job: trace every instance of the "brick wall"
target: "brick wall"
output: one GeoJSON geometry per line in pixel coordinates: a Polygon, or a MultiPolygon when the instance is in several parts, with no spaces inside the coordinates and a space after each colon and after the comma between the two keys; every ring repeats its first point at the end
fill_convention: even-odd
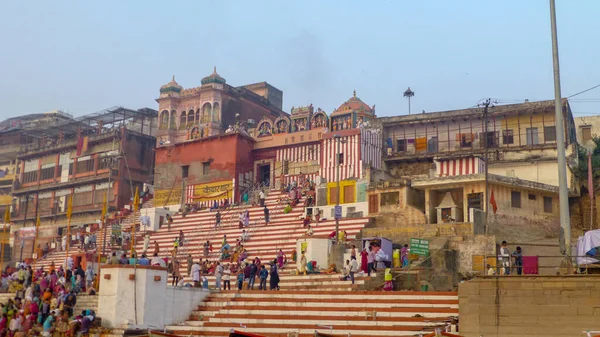
{"type": "Polygon", "coordinates": [[[582,336],[582,330],[600,330],[600,276],[552,276],[530,277],[489,277],[475,279],[459,285],[459,299],[460,333],[466,337],[493,336],[503,337],[508,336],[514,337],[547,336],[551,337],[574,336],[582,336]]]}

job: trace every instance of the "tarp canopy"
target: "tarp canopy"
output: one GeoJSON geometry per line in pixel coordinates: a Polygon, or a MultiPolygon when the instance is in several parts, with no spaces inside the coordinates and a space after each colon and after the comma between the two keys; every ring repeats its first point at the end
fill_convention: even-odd
{"type": "Polygon", "coordinates": [[[600,248],[600,230],[593,230],[585,233],[584,236],[578,238],[577,251],[577,263],[578,265],[598,263],[600,260],[591,257],[595,255],[595,249],[600,248]]]}

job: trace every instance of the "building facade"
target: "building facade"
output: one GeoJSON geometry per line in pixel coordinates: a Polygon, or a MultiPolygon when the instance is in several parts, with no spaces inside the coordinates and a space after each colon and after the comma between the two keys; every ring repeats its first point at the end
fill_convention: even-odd
{"type": "Polygon", "coordinates": [[[116,107],[75,119],[69,119],[48,128],[42,127],[26,131],[27,135],[40,138],[40,142],[32,143],[21,147],[17,155],[18,164],[12,193],[17,202],[12,219],[13,227],[11,231],[15,240],[15,246],[26,254],[33,251],[31,233],[35,234],[36,218],[40,219],[37,235],[38,243],[42,244],[46,242],[58,240],[66,231],[67,223],[66,214],[69,197],[73,200],[72,232],[82,227],[97,225],[105,197],[110,211],[120,210],[131,202],[132,191],[146,183],[152,183],[155,138],[152,134],[155,130],[157,111],[150,109],[131,110],[120,107],[116,107]]]}
{"type": "MultiPolygon", "coordinates": [[[[410,179],[410,189],[417,190],[420,202],[408,204],[424,213],[427,224],[453,223],[486,223],[484,217],[487,211],[490,226],[495,223],[509,223],[517,225],[537,223],[541,226],[558,227],[558,167],[554,109],[554,101],[541,101],[490,107],[487,114],[480,108],[381,118],[386,149],[384,159],[388,172],[393,179],[410,179]]],[[[573,170],[577,164],[577,151],[576,128],[567,99],[563,103],[563,114],[565,129],[565,144],[568,166],[567,174],[569,189],[572,196],[578,195],[578,184],[573,170]]],[[[474,232],[483,233],[485,229],[476,227],[474,232]]]]}
{"type": "Polygon", "coordinates": [[[155,203],[161,204],[205,203],[215,201],[233,200],[254,181],[252,154],[254,140],[250,130],[255,130],[258,121],[265,120],[271,124],[280,118],[284,118],[289,115],[281,110],[283,93],[272,85],[263,82],[237,87],[230,86],[223,77],[218,74],[215,69],[212,74],[203,78],[199,87],[185,89],[173,80],[160,88],[160,95],[157,101],[159,105],[159,126],[156,151],[156,178],[155,203]]]}
{"type": "MultiPolygon", "coordinates": [[[[292,108],[290,115],[279,110],[282,95],[273,87],[264,82],[234,89],[244,93],[247,89],[256,91],[241,97],[230,96],[232,87],[228,87],[220,76],[214,73],[203,80],[202,86],[196,89],[202,99],[193,101],[198,105],[189,111],[198,111],[197,107],[206,104],[203,97],[220,97],[219,106],[226,106],[222,102],[226,100],[237,100],[239,109],[225,109],[216,116],[213,124],[196,123],[197,118],[176,138],[169,138],[169,142],[159,139],[156,151],[156,187],[155,202],[156,206],[189,203],[198,203],[206,205],[215,201],[238,201],[251,185],[279,189],[293,181],[307,179],[318,184],[317,200],[322,206],[335,204],[337,196],[335,183],[339,178],[343,191],[340,202],[347,204],[361,202],[366,203],[366,183],[359,183],[369,179],[369,169],[382,169],[381,154],[383,150],[380,130],[369,126],[375,119],[375,111],[361,100],[355,94],[329,115],[321,109],[316,109],[311,105],[292,108]],[[336,174],[338,153],[340,160],[340,174],[336,174]],[[232,121],[233,125],[221,121],[232,121]],[[208,131],[195,131],[204,128],[208,131]],[[237,119],[230,118],[237,115],[237,119]]],[[[167,101],[171,105],[174,101],[172,93],[166,94],[166,88],[178,88],[172,83],[161,89],[161,96],[158,100],[162,116],[167,116],[167,101]]],[[[161,123],[159,134],[168,134],[179,127],[170,128],[172,121],[165,118],[161,123]]],[[[200,108],[200,122],[206,116],[200,108]]],[[[182,102],[185,94],[177,97],[182,102]]]]}

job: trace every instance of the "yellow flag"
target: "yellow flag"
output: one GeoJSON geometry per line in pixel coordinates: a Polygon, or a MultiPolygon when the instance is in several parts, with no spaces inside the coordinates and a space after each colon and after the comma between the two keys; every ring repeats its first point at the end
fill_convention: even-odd
{"type": "Polygon", "coordinates": [[[134,211],[138,212],[140,200],[139,193],[139,187],[136,187],[136,189],[135,196],[133,201],[134,205],[134,211]]]}
{"type": "Polygon", "coordinates": [[[37,230],[41,224],[40,218],[38,215],[36,222],[36,232],[37,234],[37,230]]]}
{"type": "Polygon", "coordinates": [[[70,219],[72,215],[72,198],[73,198],[72,194],[69,198],[68,202],[68,206],[66,214],[67,218],[70,219]]]}
{"type": "Polygon", "coordinates": [[[101,221],[104,223],[107,212],[107,196],[105,196],[102,209],[101,217],[101,221]]]}
{"type": "Polygon", "coordinates": [[[4,218],[4,222],[5,224],[9,224],[11,220],[10,215],[10,206],[7,205],[6,208],[4,218]]]}

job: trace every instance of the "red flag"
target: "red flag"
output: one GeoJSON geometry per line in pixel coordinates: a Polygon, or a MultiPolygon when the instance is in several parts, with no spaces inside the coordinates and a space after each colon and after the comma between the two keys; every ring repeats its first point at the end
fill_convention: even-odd
{"type": "Polygon", "coordinates": [[[83,137],[79,136],[77,140],[76,149],[76,156],[80,156],[82,154],[83,148],[83,137]]]}
{"type": "Polygon", "coordinates": [[[490,203],[492,207],[492,211],[493,209],[494,214],[496,214],[497,210],[498,209],[497,204],[495,200],[494,193],[493,188],[491,192],[490,203]]]}
{"type": "Polygon", "coordinates": [[[589,151],[588,154],[588,191],[590,199],[591,200],[593,200],[594,196],[594,187],[593,180],[592,161],[592,151],[589,151]]]}

